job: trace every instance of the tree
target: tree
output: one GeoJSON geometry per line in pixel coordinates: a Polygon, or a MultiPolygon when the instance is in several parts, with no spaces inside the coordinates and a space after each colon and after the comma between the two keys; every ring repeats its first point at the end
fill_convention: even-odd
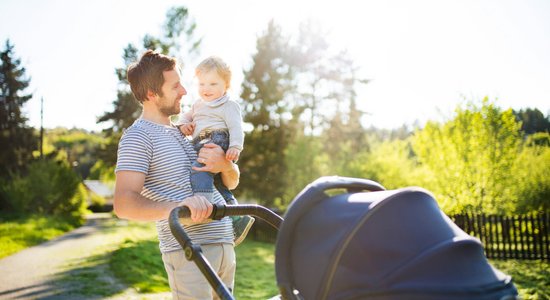
{"type": "Polygon", "coordinates": [[[282,198],[285,192],[285,175],[286,171],[285,158],[285,150],[288,146],[290,131],[289,127],[290,113],[289,95],[292,90],[293,69],[290,63],[287,50],[288,38],[283,35],[279,27],[271,20],[265,33],[257,39],[257,52],[253,57],[253,63],[249,70],[245,71],[241,97],[243,101],[244,121],[252,125],[252,131],[247,133],[245,149],[239,163],[241,167],[247,173],[241,180],[239,191],[244,195],[257,199],[264,205],[271,206],[282,198]]]}
{"type": "Polygon", "coordinates": [[[0,149],[0,176],[8,177],[11,173],[23,171],[25,167],[33,158],[32,151],[37,149],[37,140],[33,133],[33,129],[26,125],[27,119],[22,113],[21,108],[28,100],[32,98],[32,94],[25,94],[25,91],[29,85],[31,79],[25,77],[25,68],[21,66],[20,59],[15,58],[14,47],[8,39],[5,44],[5,49],[0,54],[1,63],[0,68],[0,144],[3,145],[0,149]]]}
{"type": "Polygon", "coordinates": [[[513,173],[516,180],[514,184],[518,191],[517,199],[518,204],[516,208],[516,213],[543,212],[550,212],[550,133],[546,132],[538,132],[529,135],[523,145],[522,149],[517,158],[513,173]]]}
{"type": "Polygon", "coordinates": [[[284,207],[303,186],[320,175],[344,173],[356,150],[367,146],[360,120],[364,113],[358,109],[355,89],[358,84],[363,84],[369,82],[356,76],[358,69],[345,51],[333,55],[322,29],[311,21],[301,24],[296,40],[284,35],[279,27],[272,20],[268,25],[267,31],[257,41],[257,53],[253,58],[253,66],[246,72],[242,95],[245,121],[251,124],[253,129],[246,137],[246,146],[239,164],[247,174],[240,183],[244,195],[255,198],[268,205],[275,203],[284,207]]]}
{"type": "Polygon", "coordinates": [[[515,118],[522,123],[521,130],[527,135],[529,135],[538,132],[543,132],[550,133],[550,118],[547,114],[546,118],[541,111],[536,108],[535,109],[527,108],[526,110],[522,109],[518,111],[514,111],[515,118]]]}
{"type": "Polygon", "coordinates": [[[141,115],[141,106],[135,99],[131,91],[127,78],[127,67],[132,63],[139,59],[139,53],[149,49],[178,58],[181,69],[186,66],[182,57],[185,56],[190,60],[198,54],[201,41],[195,34],[196,24],[194,20],[189,14],[188,8],[183,7],[175,7],[168,10],[166,16],[166,20],[163,26],[163,31],[160,37],[156,37],[149,35],[145,35],[143,39],[141,49],[129,43],[123,51],[123,66],[115,69],[119,82],[117,94],[117,99],[113,103],[113,111],[105,112],[102,116],[98,117],[97,123],[107,122],[111,122],[112,126],[104,131],[109,139],[108,143],[104,144],[98,152],[99,158],[104,161],[107,165],[114,165],[116,162],[116,156],[119,140],[123,130],[131,125],[141,115]],[[182,46],[181,41],[187,42],[182,46]]]}
{"type": "Polygon", "coordinates": [[[418,160],[429,172],[427,188],[434,192],[446,212],[463,212],[510,213],[518,201],[513,170],[521,144],[520,125],[516,121],[511,109],[503,111],[485,97],[480,108],[473,103],[467,109],[457,108],[455,118],[443,124],[428,122],[424,128],[416,133],[413,139],[413,148],[418,160]]]}
{"type": "Polygon", "coordinates": [[[332,78],[333,90],[331,94],[332,101],[335,102],[335,113],[331,118],[327,118],[329,127],[324,130],[322,135],[328,156],[331,157],[330,161],[332,173],[349,176],[350,166],[358,152],[368,148],[365,131],[361,123],[361,119],[364,113],[357,108],[357,95],[355,89],[356,85],[368,83],[368,80],[358,78],[356,74],[358,69],[350,58],[345,53],[341,53],[338,57],[333,58],[332,67],[336,70],[340,70],[332,78]]]}

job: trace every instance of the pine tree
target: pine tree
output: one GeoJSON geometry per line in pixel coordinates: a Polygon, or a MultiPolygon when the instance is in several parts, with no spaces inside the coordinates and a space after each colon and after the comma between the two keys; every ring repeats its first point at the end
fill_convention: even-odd
{"type": "Polygon", "coordinates": [[[22,113],[21,108],[28,100],[32,98],[32,94],[25,94],[25,91],[29,85],[31,79],[25,77],[25,68],[21,66],[20,59],[15,58],[14,47],[8,39],[5,44],[5,49],[0,54],[1,63],[0,68],[0,146],[0,177],[9,177],[11,173],[22,171],[32,158],[32,151],[37,149],[37,140],[33,133],[33,129],[27,126],[27,119],[22,113]]]}
{"type": "Polygon", "coordinates": [[[246,134],[245,145],[245,150],[239,162],[240,167],[247,173],[241,179],[238,191],[243,191],[246,196],[259,200],[263,205],[272,206],[284,196],[286,167],[284,158],[290,134],[289,127],[289,94],[292,89],[292,77],[293,71],[288,61],[288,39],[283,36],[280,28],[271,20],[266,31],[257,41],[257,52],[253,57],[253,64],[249,70],[245,71],[245,76],[242,86],[243,90],[241,95],[244,111],[244,121],[252,125],[252,131],[246,134]]]}

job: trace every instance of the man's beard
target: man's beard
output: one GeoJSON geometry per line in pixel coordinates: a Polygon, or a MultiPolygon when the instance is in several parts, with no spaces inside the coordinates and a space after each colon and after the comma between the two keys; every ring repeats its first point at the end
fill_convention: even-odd
{"type": "Polygon", "coordinates": [[[173,101],[175,102],[171,105],[161,106],[159,109],[160,112],[167,116],[175,115],[180,113],[181,110],[179,106],[175,104],[178,102],[177,101],[173,101]]]}

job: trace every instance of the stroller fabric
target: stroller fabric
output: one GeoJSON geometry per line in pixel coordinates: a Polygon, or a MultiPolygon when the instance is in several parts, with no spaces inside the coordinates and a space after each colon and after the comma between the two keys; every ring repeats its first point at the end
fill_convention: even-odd
{"type": "Polygon", "coordinates": [[[308,186],[297,196],[289,207],[277,239],[275,264],[277,280],[283,298],[324,299],[515,299],[517,292],[510,277],[492,267],[484,255],[482,244],[475,238],[468,235],[453,223],[439,208],[433,196],[423,188],[409,188],[387,191],[375,182],[360,179],[336,177],[323,177],[308,186]],[[348,192],[329,197],[324,191],[333,188],[347,188],[348,192]]]}

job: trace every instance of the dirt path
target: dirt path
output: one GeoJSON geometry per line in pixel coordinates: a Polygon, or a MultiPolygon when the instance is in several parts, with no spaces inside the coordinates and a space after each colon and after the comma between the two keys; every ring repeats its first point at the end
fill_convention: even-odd
{"type": "Polygon", "coordinates": [[[0,260],[0,299],[171,299],[168,293],[149,295],[138,294],[134,289],[128,288],[117,280],[110,272],[105,261],[104,251],[118,245],[116,239],[109,238],[115,227],[125,226],[126,222],[114,219],[108,214],[92,214],[85,225],[54,240],[24,250],[0,260]],[[93,282],[101,282],[101,287],[88,286],[85,279],[87,275],[93,278],[93,282]],[[77,277],[79,280],[70,280],[77,277]]]}

